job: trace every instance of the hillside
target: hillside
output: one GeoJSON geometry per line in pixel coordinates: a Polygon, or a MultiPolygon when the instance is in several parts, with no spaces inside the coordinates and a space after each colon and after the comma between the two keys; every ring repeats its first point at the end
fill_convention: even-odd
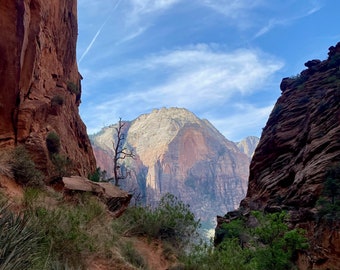
{"type": "MultiPolygon", "coordinates": [[[[131,177],[122,182],[122,186],[129,191],[137,188],[146,204],[151,205],[160,200],[161,196],[168,192],[177,196],[182,200],[190,205],[194,213],[205,222],[213,224],[216,214],[235,209],[246,194],[249,160],[245,154],[240,151],[234,143],[228,140],[221,134],[206,120],[199,119],[192,113],[184,109],[174,108],[163,108],[141,116],[126,125],[126,145],[135,152],[138,157],[134,160],[124,160],[124,166],[131,170],[131,177]]],[[[94,150],[98,165],[109,173],[113,171],[112,164],[112,143],[116,134],[115,126],[110,126],[93,136],[91,136],[94,150]]]]}

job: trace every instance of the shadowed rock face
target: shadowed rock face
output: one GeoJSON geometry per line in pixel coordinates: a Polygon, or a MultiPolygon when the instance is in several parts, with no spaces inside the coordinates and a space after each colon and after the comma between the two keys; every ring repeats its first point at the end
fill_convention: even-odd
{"type": "Polygon", "coordinates": [[[334,165],[339,166],[340,158],[340,42],[335,47],[331,46],[328,59],[324,61],[314,60],[310,61],[305,64],[308,69],[304,70],[297,78],[283,78],[281,85],[282,94],[275,106],[264,129],[250,166],[249,184],[246,198],[241,203],[241,210],[245,213],[250,210],[261,210],[274,211],[278,209],[285,209],[290,212],[292,224],[306,229],[311,240],[311,249],[299,257],[299,266],[303,269],[339,269],[340,242],[339,223],[335,222],[331,225],[316,221],[316,203],[322,191],[326,177],[326,172],[334,165]]]}
{"type": "Polygon", "coordinates": [[[39,168],[48,176],[53,168],[49,159],[45,141],[48,133],[54,131],[59,135],[61,143],[61,153],[73,161],[74,174],[87,176],[87,172],[95,170],[95,161],[85,127],[79,116],[78,109],[81,91],[80,81],[81,77],[78,72],[76,60],[77,22],[76,1],[63,0],[57,1],[29,0],[20,1],[2,0],[0,8],[0,81],[0,146],[4,147],[19,144],[25,144],[39,168]]]}
{"type": "MultiPolygon", "coordinates": [[[[131,167],[132,173],[131,178],[121,183],[128,189],[132,189],[137,186],[145,198],[145,203],[152,204],[160,200],[161,196],[168,192],[172,193],[188,204],[196,215],[204,221],[212,221],[217,213],[222,213],[236,208],[245,195],[247,183],[249,160],[247,156],[239,150],[233,142],[229,141],[221,134],[206,120],[201,120],[185,109],[172,108],[168,109],[163,108],[141,116],[127,125],[127,145],[137,153],[137,159],[126,161],[125,166],[131,167]]],[[[112,173],[112,167],[108,166],[108,155],[112,155],[112,143],[115,133],[114,125],[103,129],[100,133],[93,137],[94,149],[98,165],[112,173]]]]}

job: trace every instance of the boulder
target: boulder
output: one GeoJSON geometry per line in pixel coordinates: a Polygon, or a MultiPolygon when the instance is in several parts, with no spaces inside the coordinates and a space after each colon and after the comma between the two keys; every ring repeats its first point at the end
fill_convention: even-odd
{"type": "Polygon", "coordinates": [[[132,195],[122,190],[110,183],[104,182],[93,182],[86,178],[78,176],[72,176],[70,177],[63,177],[62,181],[64,189],[67,193],[77,193],[88,192],[97,196],[107,205],[109,210],[117,217],[121,215],[128,206],[130,202],[132,195]]]}

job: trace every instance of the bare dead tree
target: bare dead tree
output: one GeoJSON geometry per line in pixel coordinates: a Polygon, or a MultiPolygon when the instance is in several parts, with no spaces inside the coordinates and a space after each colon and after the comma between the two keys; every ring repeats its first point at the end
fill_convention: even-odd
{"type": "Polygon", "coordinates": [[[129,172],[125,172],[125,175],[121,168],[121,166],[119,162],[120,160],[124,160],[126,158],[135,158],[135,154],[130,150],[125,147],[124,146],[126,135],[124,132],[124,127],[126,123],[121,120],[121,118],[120,118],[118,123],[118,127],[114,128],[116,129],[116,134],[117,138],[115,142],[113,142],[114,160],[113,158],[114,166],[114,176],[115,186],[119,186],[119,181],[123,179],[125,179],[129,176],[129,172]]]}

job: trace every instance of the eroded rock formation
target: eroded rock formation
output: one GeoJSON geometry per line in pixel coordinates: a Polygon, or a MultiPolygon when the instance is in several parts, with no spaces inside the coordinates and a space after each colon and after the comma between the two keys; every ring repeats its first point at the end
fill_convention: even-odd
{"type": "MultiPolygon", "coordinates": [[[[168,192],[172,193],[191,206],[193,212],[204,221],[211,222],[217,213],[222,213],[236,208],[245,195],[247,184],[249,161],[248,157],[238,149],[234,143],[228,140],[221,134],[206,120],[199,119],[192,113],[184,109],[174,108],[167,109],[163,108],[141,116],[127,125],[127,145],[137,153],[137,160],[126,160],[125,166],[132,172],[131,177],[121,183],[126,188],[132,190],[137,186],[145,199],[145,203],[152,204],[159,201],[162,195],[168,192]]],[[[112,154],[112,141],[115,136],[115,127],[111,126],[105,128],[93,138],[94,149],[98,165],[112,174],[112,159],[108,157],[112,154]]]]}
{"type": "Polygon", "coordinates": [[[74,176],[70,177],[62,177],[63,190],[65,194],[84,193],[90,193],[95,195],[103,201],[107,205],[108,209],[112,212],[115,217],[119,217],[126,209],[130,203],[131,195],[110,183],[104,182],[95,182],[91,181],[86,178],[78,176],[74,176]]]}
{"type": "Polygon", "coordinates": [[[31,154],[38,167],[48,176],[53,169],[46,146],[46,137],[49,132],[56,132],[60,138],[61,146],[60,153],[73,162],[73,173],[86,176],[89,171],[95,170],[95,161],[90,143],[86,132],[86,128],[79,116],[78,109],[81,94],[80,75],[77,68],[76,57],[77,23],[77,1],[62,0],[58,1],[28,0],[19,1],[7,0],[2,0],[0,7],[0,135],[0,147],[11,147],[17,144],[24,144],[31,154]]]}
{"type": "MultiPolygon", "coordinates": [[[[263,210],[269,212],[287,210],[291,218],[291,225],[306,229],[311,242],[310,249],[299,256],[298,264],[300,269],[340,269],[340,226],[339,221],[326,221],[319,219],[317,201],[322,193],[326,179],[327,172],[334,166],[340,166],[340,42],[337,45],[329,49],[328,59],[324,61],[316,60],[309,61],[305,64],[308,68],[295,78],[286,78],[282,80],[281,87],[282,93],[275,106],[263,131],[261,138],[250,165],[249,185],[246,198],[241,202],[240,211],[245,215],[251,210],[263,210]]],[[[336,175],[338,180],[340,175],[336,175]]]]}

